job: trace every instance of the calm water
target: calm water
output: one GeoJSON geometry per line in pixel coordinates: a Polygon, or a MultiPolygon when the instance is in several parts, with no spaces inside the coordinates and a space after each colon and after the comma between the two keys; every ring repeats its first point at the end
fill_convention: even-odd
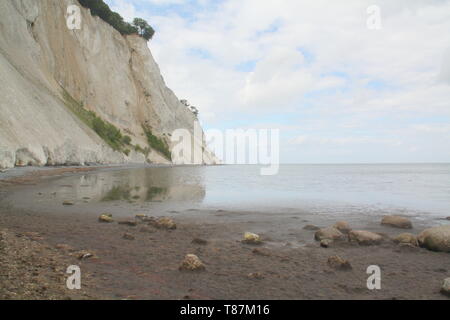
{"type": "Polygon", "coordinates": [[[300,209],[314,213],[341,214],[368,214],[388,212],[419,216],[424,215],[445,217],[450,215],[450,164],[397,164],[393,165],[282,165],[278,175],[273,176],[260,176],[258,166],[177,167],[138,168],[122,170],[102,171],[79,176],[64,177],[53,182],[48,191],[57,191],[61,199],[81,200],[87,198],[92,202],[102,203],[119,201],[143,205],[162,203],[166,205],[183,205],[190,208],[194,207],[224,209],[249,209],[253,210],[300,209]]]}

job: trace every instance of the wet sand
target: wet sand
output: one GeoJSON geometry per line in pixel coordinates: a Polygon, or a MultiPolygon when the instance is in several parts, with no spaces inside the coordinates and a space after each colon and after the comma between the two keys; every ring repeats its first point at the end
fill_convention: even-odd
{"type": "MultiPolygon", "coordinates": [[[[8,253],[1,258],[0,298],[7,299],[68,299],[323,299],[449,299],[439,292],[444,278],[450,277],[450,255],[419,248],[399,246],[388,239],[378,246],[362,246],[344,241],[334,243],[328,248],[322,248],[313,239],[314,232],[302,229],[309,224],[328,226],[336,222],[337,217],[311,215],[306,212],[295,215],[288,210],[278,212],[256,219],[255,212],[201,209],[167,210],[156,205],[151,215],[157,217],[173,217],[177,225],[177,230],[161,230],[141,223],[134,227],[114,223],[108,224],[98,222],[98,215],[104,212],[96,204],[84,203],[66,207],[59,202],[45,210],[42,206],[17,208],[9,203],[0,202],[0,228],[4,233],[1,250],[8,253]],[[80,265],[82,272],[82,293],[65,289],[65,269],[72,264],[80,265]],[[205,264],[207,270],[200,272],[183,272],[178,269],[185,255],[190,253],[196,254],[205,264]],[[382,271],[382,289],[370,291],[366,285],[367,277],[366,270],[369,265],[379,265],[382,271]],[[335,270],[326,263],[333,254],[348,259],[352,266],[350,271],[335,270]],[[257,232],[262,236],[263,244],[257,246],[244,244],[240,241],[245,231],[257,232]],[[77,258],[82,250],[94,254],[93,258],[82,260],[77,258]],[[206,245],[191,242],[196,238],[207,240],[206,245]],[[134,236],[134,240],[123,239],[125,233],[134,236]],[[22,290],[26,282],[28,290],[22,290]]],[[[4,197],[13,191],[19,194],[24,185],[39,194],[40,189],[34,186],[46,181],[49,175],[78,174],[78,167],[35,172],[31,171],[25,176],[12,177],[8,182],[1,180],[0,189],[4,197]]],[[[379,226],[380,217],[372,216],[348,221],[355,228],[384,233],[389,237],[405,232],[404,230],[379,226]]],[[[110,205],[114,217],[133,217],[140,212],[140,206],[110,205]]],[[[414,229],[406,231],[417,234],[429,225],[445,224],[449,221],[435,221],[413,220],[414,229]]]]}

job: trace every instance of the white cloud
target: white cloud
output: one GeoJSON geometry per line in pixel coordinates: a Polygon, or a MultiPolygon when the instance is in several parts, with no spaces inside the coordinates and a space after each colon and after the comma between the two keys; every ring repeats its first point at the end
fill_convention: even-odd
{"type": "MultiPolygon", "coordinates": [[[[278,120],[280,128],[296,117],[329,124],[316,128],[315,136],[323,137],[324,145],[334,143],[359,146],[367,136],[381,135],[386,143],[409,138],[410,119],[437,117],[450,121],[450,45],[447,34],[450,29],[450,1],[430,0],[377,0],[377,5],[381,8],[382,30],[376,31],[366,28],[367,7],[373,3],[367,0],[348,0],[344,2],[323,0],[310,1],[290,0],[231,0],[220,2],[196,1],[185,2],[187,12],[170,11],[163,14],[153,13],[151,9],[145,12],[136,12],[135,5],[147,2],[155,5],[182,4],[177,0],[110,0],[116,4],[115,8],[127,17],[138,15],[148,19],[158,32],[150,45],[168,84],[180,98],[186,98],[199,108],[202,120],[212,126],[234,118],[247,117],[256,125],[271,115],[278,120]],[[349,130],[369,130],[359,133],[355,139],[339,140],[328,138],[334,136],[346,137],[349,130]],[[405,129],[390,137],[388,129],[397,125],[405,129]]],[[[442,143],[438,149],[445,149],[445,142],[415,138],[418,143],[431,144],[442,143]]],[[[293,129],[287,133],[296,136],[302,136],[293,129]]]]}

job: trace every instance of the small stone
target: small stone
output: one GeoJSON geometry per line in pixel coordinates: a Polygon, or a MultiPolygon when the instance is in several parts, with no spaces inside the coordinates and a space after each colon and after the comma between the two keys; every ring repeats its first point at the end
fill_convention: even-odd
{"type": "Polygon", "coordinates": [[[310,231],[316,231],[320,230],[320,227],[312,225],[307,225],[302,229],[310,231]]]}
{"type": "Polygon", "coordinates": [[[173,230],[177,228],[177,226],[173,220],[173,219],[165,217],[155,220],[150,222],[149,224],[154,226],[159,229],[162,229],[173,230]]]}
{"type": "Polygon", "coordinates": [[[314,237],[316,241],[320,241],[324,239],[335,240],[344,240],[345,238],[344,234],[337,229],[333,227],[327,227],[329,228],[324,228],[319,230],[315,233],[314,237]]]}
{"type": "Polygon", "coordinates": [[[404,217],[398,216],[384,216],[381,222],[382,225],[384,225],[397,228],[408,229],[412,229],[412,224],[410,220],[404,217]]]}
{"type": "Polygon", "coordinates": [[[65,200],[64,202],[63,200],[63,205],[66,206],[70,206],[74,205],[74,202],[73,201],[65,200]]]}
{"type": "Polygon", "coordinates": [[[327,262],[330,267],[334,269],[341,270],[351,270],[352,268],[351,264],[346,260],[338,256],[332,256],[330,257],[329,257],[327,262]]]}
{"type": "Polygon", "coordinates": [[[94,256],[93,254],[87,251],[81,251],[77,253],[77,257],[79,260],[83,260],[91,258],[94,256]]]}
{"type": "Polygon", "coordinates": [[[133,220],[122,220],[117,222],[119,223],[117,224],[131,226],[135,227],[137,224],[137,222],[133,220]]]}
{"type": "Polygon", "coordinates": [[[129,233],[125,233],[122,237],[123,239],[128,240],[135,240],[135,236],[129,233]]]}
{"type": "Polygon", "coordinates": [[[399,243],[397,244],[402,244],[406,245],[407,244],[416,247],[418,246],[418,241],[416,236],[410,233],[403,233],[394,238],[394,242],[399,243]]]}
{"type": "Polygon", "coordinates": [[[257,272],[253,273],[249,273],[246,277],[250,279],[261,280],[265,278],[263,274],[260,272],[257,272]]]}
{"type": "Polygon", "coordinates": [[[195,238],[192,240],[192,244],[201,245],[207,245],[208,243],[208,241],[200,238],[195,238]]]}
{"type": "Polygon", "coordinates": [[[341,232],[345,234],[348,234],[351,230],[350,226],[347,222],[343,221],[338,221],[340,222],[335,223],[333,227],[337,229],[341,232]]]}
{"type": "Polygon", "coordinates": [[[443,283],[441,290],[441,293],[445,295],[450,296],[450,278],[446,278],[443,283]]]}
{"type": "Polygon", "coordinates": [[[333,242],[332,240],[328,239],[323,239],[322,241],[321,239],[320,246],[324,248],[328,248],[333,242]]]}
{"type": "Polygon", "coordinates": [[[245,232],[244,237],[245,238],[241,241],[248,244],[259,244],[261,243],[261,239],[260,236],[254,233],[249,232],[245,232]]]}
{"type": "Polygon", "coordinates": [[[267,249],[256,248],[252,250],[252,253],[256,255],[262,256],[266,256],[267,257],[271,255],[270,251],[266,250],[267,249]]]}
{"type": "Polygon", "coordinates": [[[150,228],[146,226],[143,226],[139,228],[139,232],[146,233],[152,233],[157,232],[152,228],[150,228]]]}
{"type": "Polygon", "coordinates": [[[136,214],[135,218],[139,220],[144,221],[148,216],[145,214],[136,214]]]}
{"type": "Polygon", "coordinates": [[[192,254],[187,254],[185,258],[179,268],[179,270],[184,271],[200,271],[205,270],[205,267],[201,260],[196,255],[192,254]]]}
{"type": "Polygon", "coordinates": [[[74,251],[74,248],[66,244],[58,244],[54,247],[60,250],[67,251],[74,251]]]}
{"type": "Polygon", "coordinates": [[[111,214],[101,214],[99,218],[99,222],[107,223],[111,223],[114,222],[114,221],[111,214]]]}

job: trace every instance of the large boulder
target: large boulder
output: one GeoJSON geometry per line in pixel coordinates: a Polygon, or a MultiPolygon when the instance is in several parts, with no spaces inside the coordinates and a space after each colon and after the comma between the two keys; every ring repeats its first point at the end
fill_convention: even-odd
{"type": "Polygon", "coordinates": [[[348,234],[351,230],[350,226],[347,222],[343,221],[339,221],[335,223],[334,227],[344,234],[348,234]]]}
{"type": "Polygon", "coordinates": [[[345,235],[335,227],[327,227],[329,228],[324,228],[319,230],[315,233],[314,237],[316,241],[321,241],[325,239],[332,240],[343,240],[345,239],[345,235]]]}
{"type": "Polygon", "coordinates": [[[444,226],[434,227],[425,230],[419,234],[418,239],[419,245],[426,248],[430,250],[437,251],[450,252],[450,225],[446,225],[444,226]]]}
{"type": "Polygon", "coordinates": [[[412,224],[410,220],[404,217],[398,216],[384,216],[381,222],[382,225],[384,225],[397,228],[408,229],[412,229],[412,224]]]}
{"type": "Polygon", "coordinates": [[[401,244],[405,244],[410,245],[417,247],[418,245],[418,241],[416,236],[410,233],[403,233],[394,238],[394,242],[401,244]]]}
{"type": "Polygon", "coordinates": [[[374,245],[379,244],[383,241],[383,237],[380,235],[369,231],[359,230],[353,230],[349,232],[348,237],[349,241],[356,241],[358,244],[363,245],[374,245]]]}
{"type": "Polygon", "coordinates": [[[444,281],[443,286],[442,284],[441,292],[446,295],[450,297],[450,278],[446,278],[444,281]]]}

